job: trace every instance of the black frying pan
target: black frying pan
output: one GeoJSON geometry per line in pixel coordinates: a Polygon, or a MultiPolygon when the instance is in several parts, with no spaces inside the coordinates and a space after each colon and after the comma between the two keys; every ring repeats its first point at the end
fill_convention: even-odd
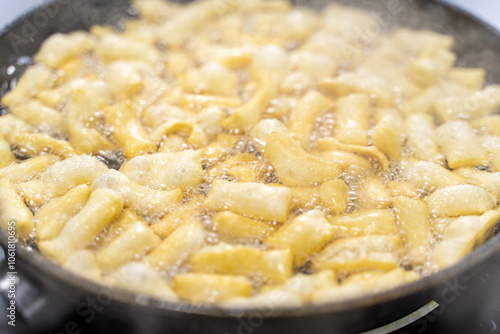
{"type": "MultiPolygon", "coordinates": [[[[112,291],[64,271],[27,245],[19,241],[16,258],[16,268],[18,275],[16,303],[18,320],[24,321],[26,327],[18,321],[18,327],[8,329],[13,333],[124,333],[246,333],[318,333],[359,332],[382,326],[407,315],[435,299],[443,308],[451,300],[465,294],[468,284],[487,268],[500,266],[500,234],[498,234],[456,265],[416,282],[385,292],[347,301],[321,305],[309,305],[303,308],[284,308],[249,310],[225,309],[209,306],[194,306],[187,303],[173,303],[146,298],[122,291],[112,291]]],[[[56,0],[48,5],[38,8],[4,29],[0,34],[0,96],[7,92],[29,64],[31,57],[45,39],[53,33],[85,29],[96,23],[120,25],[124,18],[137,15],[127,0],[56,0]]],[[[388,27],[405,26],[417,29],[428,29],[455,36],[459,66],[486,68],[488,83],[500,83],[500,36],[494,29],[458,9],[436,1],[426,0],[340,0],[339,2],[372,10],[381,14],[388,27]],[[400,6],[397,13],[390,4],[400,6]]],[[[296,0],[295,3],[320,9],[328,0],[296,0]]],[[[6,234],[0,231],[0,243],[5,250],[7,242],[6,234]]],[[[3,264],[1,276],[8,271],[0,251],[0,260],[3,264]]]]}

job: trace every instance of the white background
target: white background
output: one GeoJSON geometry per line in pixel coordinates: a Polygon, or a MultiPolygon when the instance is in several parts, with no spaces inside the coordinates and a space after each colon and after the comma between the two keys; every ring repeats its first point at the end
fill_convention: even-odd
{"type": "MultiPolygon", "coordinates": [[[[463,8],[473,13],[497,28],[500,31],[500,0],[442,0],[451,3],[463,8]]],[[[49,0],[0,0],[0,27],[1,27],[13,20],[27,10],[48,1],[49,0]]]]}
{"type": "Polygon", "coordinates": [[[500,30],[500,0],[446,0],[443,2],[448,2],[464,9],[474,14],[490,24],[496,27],[497,30],[500,30]]]}

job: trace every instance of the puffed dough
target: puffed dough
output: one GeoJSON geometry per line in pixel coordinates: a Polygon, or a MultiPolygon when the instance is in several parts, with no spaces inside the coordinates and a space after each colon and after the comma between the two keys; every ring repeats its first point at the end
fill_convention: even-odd
{"type": "Polygon", "coordinates": [[[39,206],[45,203],[51,199],[62,195],[71,189],[82,184],[91,184],[96,178],[109,171],[108,167],[95,157],[84,155],[72,157],[54,164],[49,167],[37,178],[27,182],[18,184],[17,189],[23,194],[25,202],[30,206],[39,206]]]}
{"type": "Polygon", "coordinates": [[[447,226],[443,232],[442,241],[437,244],[433,250],[431,257],[431,261],[440,268],[444,268],[453,265],[472,251],[475,247],[483,242],[493,233],[494,227],[500,220],[500,211],[497,209],[488,211],[480,216],[463,216],[458,218],[447,226]]]}
{"type": "Polygon", "coordinates": [[[311,255],[323,248],[334,236],[334,230],[322,212],[318,210],[311,210],[293,219],[284,225],[275,233],[264,241],[275,248],[282,249],[289,248],[293,255],[294,261],[294,265],[298,267],[304,265],[311,255]]]}
{"type": "Polygon", "coordinates": [[[484,166],[488,164],[489,158],[487,151],[482,145],[478,137],[468,123],[464,121],[448,121],[436,129],[436,138],[439,145],[447,160],[448,165],[452,170],[461,167],[476,167],[482,165],[484,166]]]}
{"type": "Polygon", "coordinates": [[[430,213],[438,217],[445,216],[450,216],[454,217],[481,214],[494,208],[496,203],[494,197],[482,188],[473,185],[466,184],[462,185],[452,186],[439,189],[424,199],[430,209],[430,213]]]}
{"type": "Polygon", "coordinates": [[[265,151],[265,157],[274,168],[280,180],[284,183],[291,186],[307,186],[319,184],[327,180],[336,179],[341,173],[339,166],[334,162],[308,153],[296,142],[291,137],[274,131],[267,139],[265,151]]]}
{"type": "Polygon", "coordinates": [[[354,213],[343,215],[332,215],[327,218],[335,229],[335,235],[340,238],[354,237],[366,235],[399,235],[394,216],[389,209],[380,209],[378,210],[361,210],[354,213]]]}
{"type": "Polygon", "coordinates": [[[17,194],[15,186],[8,180],[0,177],[0,224],[4,231],[10,231],[8,233],[12,231],[16,235],[20,237],[26,237],[33,232],[34,224],[32,212],[27,207],[20,196],[17,194]]]}
{"type": "Polygon", "coordinates": [[[178,297],[166,280],[159,272],[146,263],[138,262],[131,262],[121,267],[105,278],[105,282],[116,288],[135,293],[145,294],[145,295],[171,301],[177,301],[178,297]]]}
{"type": "Polygon", "coordinates": [[[98,189],[93,191],[87,203],[78,214],[77,214],[65,224],[60,234],[55,238],[48,241],[43,241],[39,242],[39,246],[41,253],[63,264],[74,254],[90,245],[96,236],[117,217],[123,208],[124,201],[122,196],[113,190],[109,189],[98,189]]]}
{"type": "Polygon", "coordinates": [[[291,250],[270,250],[266,251],[256,248],[245,246],[234,246],[221,243],[216,246],[209,246],[203,249],[199,252],[191,256],[189,263],[193,272],[241,275],[256,277],[270,283],[282,283],[292,275],[293,261],[291,250]]]}
{"type": "Polygon", "coordinates": [[[163,270],[168,270],[175,269],[186,261],[189,260],[190,256],[198,251],[204,246],[205,240],[205,231],[201,223],[196,218],[190,217],[166,238],[150,253],[146,256],[145,261],[154,267],[163,270]]]}
{"type": "Polygon", "coordinates": [[[349,202],[349,195],[350,189],[343,180],[338,179],[327,181],[320,186],[319,193],[320,199],[322,203],[330,212],[335,213],[341,213],[345,212],[348,206],[349,202]]]}
{"type": "Polygon", "coordinates": [[[192,302],[217,303],[222,302],[236,298],[250,297],[252,293],[252,285],[250,280],[244,276],[232,275],[201,274],[193,273],[188,273],[186,274],[179,274],[173,277],[173,286],[175,291],[181,298],[186,299],[192,302]]]}
{"type": "Polygon", "coordinates": [[[106,270],[111,270],[119,267],[134,259],[136,260],[160,244],[161,240],[145,222],[137,221],[137,222],[128,227],[118,236],[96,254],[96,259],[100,267],[106,270]]]}
{"type": "Polygon", "coordinates": [[[35,212],[35,221],[37,228],[37,236],[38,240],[49,240],[57,237],[68,220],[78,213],[84,206],[89,198],[91,193],[90,187],[84,184],[76,187],[68,191],[67,193],[60,197],[55,198],[44,205],[35,212]]]}
{"type": "Polygon", "coordinates": [[[311,140],[311,135],[319,115],[329,109],[333,102],[317,91],[310,91],[300,100],[290,116],[289,127],[290,132],[298,138],[303,145],[307,147],[311,140]]]}
{"type": "Polygon", "coordinates": [[[34,157],[15,164],[11,164],[7,166],[0,169],[0,177],[4,177],[14,183],[20,183],[28,181],[33,178],[43,173],[47,168],[61,160],[61,158],[55,155],[48,154],[34,157]]]}
{"type": "Polygon", "coordinates": [[[273,78],[268,74],[261,76],[259,85],[252,99],[244,105],[237,109],[226,119],[222,123],[225,128],[232,129],[245,130],[258,123],[271,100],[277,96],[277,86],[273,78]]]}
{"type": "Polygon", "coordinates": [[[125,207],[131,208],[138,213],[144,215],[157,215],[161,216],[170,210],[182,201],[183,193],[179,187],[169,191],[158,190],[146,187],[132,181],[122,173],[114,170],[110,170],[94,180],[92,187],[94,189],[105,188],[112,189],[122,194],[125,200],[125,207]]]}
{"type": "Polygon", "coordinates": [[[429,210],[426,204],[420,200],[408,198],[403,196],[393,198],[393,209],[395,213],[397,223],[405,245],[409,251],[409,262],[413,265],[423,264],[427,259],[432,242],[432,238],[429,220],[429,210]]]}
{"type": "Polygon", "coordinates": [[[317,269],[332,269],[338,273],[353,273],[368,270],[375,270],[388,271],[397,267],[400,256],[404,251],[400,236],[373,235],[344,239],[337,239],[331,243],[321,251],[314,256],[313,261],[313,266],[317,269]]]}
{"type": "Polygon", "coordinates": [[[79,55],[93,46],[95,41],[89,34],[81,31],[77,31],[70,34],[66,34],[58,33],[51,36],[42,46],[42,47],[35,57],[36,61],[44,64],[50,67],[56,68],[71,58],[79,55]]]}
{"type": "Polygon", "coordinates": [[[77,252],[70,257],[66,261],[63,266],[63,268],[75,274],[96,282],[102,282],[102,273],[97,263],[95,255],[92,251],[88,250],[82,250],[77,252]]]}
{"type": "Polygon", "coordinates": [[[10,164],[15,161],[15,157],[12,151],[11,150],[10,144],[5,140],[1,134],[0,135],[0,168],[7,166],[10,164]]]}
{"type": "Polygon", "coordinates": [[[206,200],[203,205],[210,210],[221,211],[229,210],[247,217],[272,221],[284,222],[287,218],[292,199],[292,192],[287,188],[282,186],[264,185],[266,184],[247,182],[234,182],[217,180],[212,183],[212,188],[206,200]]]}
{"type": "Polygon", "coordinates": [[[404,122],[404,128],[406,135],[406,146],[410,149],[411,155],[420,160],[429,161],[438,160],[441,156],[434,131],[435,129],[433,120],[429,115],[421,114],[412,114],[407,117],[404,122]]]}
{"type": "Polygon", "coordinates": [[[370,104],[368,95],[360,94],[353,94],[340,98],[337,102],[337,108],[336,117],[337,115],[335,138],[341,142],[341,143],[355,145],[368,145],[368,133],[370,117],[370,104]]]}
{"type": "Polygon", "coordinates": [[[127,100],[127,101],[104,108],[104,118],[106,122],[112,129],[112,134],[114,139],[123,149],[124,153],[127,158],[132,158],[138,155],[154,152],[157,149],[156,144],[150,140],[148,134],[140,122],[136,113],[134,106],[131,101],[127,100]]]}
{"type": "Polygon", "coordinates": [[[239,239],[253,239],[262,240],[266,237],[274,232],[277,228],[273,225],[269,223],[248,218],[229,211],[223,211],[217,213],[213,218],[213,226],[215,231],[220,235],[230,240],[239,239]]]}
{"type": "Polygon", "coordinates": [[[183,189],[199,186],[203,179],[203,172],[201,164],[201,152],[185,150],[180,152],[172,153],[160,153],[138,156],[129,160],[121,167],[120,172],[127,176],[131,180],[139,184],[160,190],[171,190],[179,187],[183,189]]]}

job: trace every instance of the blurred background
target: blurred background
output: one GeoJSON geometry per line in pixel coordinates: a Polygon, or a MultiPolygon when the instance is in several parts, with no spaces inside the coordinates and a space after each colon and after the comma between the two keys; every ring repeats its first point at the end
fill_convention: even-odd
{"type": "MultiPolygon", "coordinates": [[[[442,0],[441,1],[450,3],[460,7],[474,14],[495,27],[500,31],[500,0],[442,0]]],[[[48,0],[0,0],[0,27],[1,27],[10,22],[29,9],[50,1],[48,0]]]]}

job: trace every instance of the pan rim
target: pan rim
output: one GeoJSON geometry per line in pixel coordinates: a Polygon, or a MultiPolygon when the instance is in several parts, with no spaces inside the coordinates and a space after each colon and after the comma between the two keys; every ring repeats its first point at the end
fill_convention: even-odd
{"type": "MultiPolygon", "coordinates": [[[[259,307],[258,311],[262,313],[265,318],[281,318],[316,315],[339,312],[344,312],[385,303],[413,295],[413,294],[426,291],[431,287],[438,286],[444,282],[459,276],[478,267],[488,259],[500,253],[500,232],[458,262],[451,266],[440,270],[430,275],[411,282],[396,286],[390,289],[378,292],[365,294],[361,296],[344,300],[314,304],[307,304],[307,307],[300,306],[290,307],[259,307]]],[[[32,249],[23,242],[20,247],[16,248],[16,257],[32,267],[29,268],[37,273],[71,286],[82,290],[87,295],[98,295],[104,291],[109,292],[114,301],[126,306],[133,306],[143,311],[172,312],[184,313],[216,317],[243,317],[251,315],[256,309],[252,307],[238,308],[223,307],[207,304],[193,304],[188,302],[163,300],[153,297],[148,297],[144,300],[144,295],[99,284],[67,271],[37,251],[32,249]]],[[[0,230],[0,246],[7,248],[7,237],[4,232],[0,230]]],[[[434,296],[423,304],[416,307],[417,309],[438,296],[434,296]]]]}

